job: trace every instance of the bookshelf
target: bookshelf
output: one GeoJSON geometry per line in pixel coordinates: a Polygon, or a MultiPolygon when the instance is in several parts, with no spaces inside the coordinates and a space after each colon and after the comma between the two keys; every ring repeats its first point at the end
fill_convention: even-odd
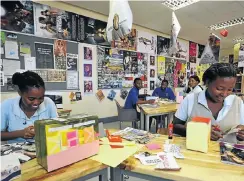
{"type": "Polygon", "coordinates": [[[238,74],[237,77],[237,81],[235,87],[235,93],[238,94],[244,94],[244,75],[242,74],[238,74]]]}

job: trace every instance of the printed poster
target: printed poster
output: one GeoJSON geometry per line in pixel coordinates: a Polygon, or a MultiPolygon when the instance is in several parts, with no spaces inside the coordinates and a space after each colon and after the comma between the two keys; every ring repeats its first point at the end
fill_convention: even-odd
{"type": "Polygon", "coordinates": [[[79,83],[78,72],[76,71],[67,71],[67,89],[79,89],[79,83]]]}
{"type": "Polygon", "coordinates": [[[239,57],[239,53],[241,45],[242,44],[238,43],[234,45],[234,62],[238,62],[239,57]]]}
{"type": "Polygon", "coordinates": [[[242,44],[240,45],[239,54],[238,67],[244,67],[244,44],[242,44]]]}
{"type": "Polygon", "coordinates": [[[48,70],[33,70],[33,72],[37,73],[43,80],[45,82],[49,81],[48,80],[48,70]]]}
{"type": "Polygon", "coordinates": [[[83,65],[84,67],[84,77],[92,77],[92,64],[85,64],[83,65]]]}
{"type": "Polygon", "coordinates": [[[84,47],[84,60],[92,60],[93,59],[92,54],[92,48],[90,47],[84,47]]]}
{"type": "Polygon", "coordinates": [[[61,69],[66,70],[66,60],[67,46],[67,42],[64,40],[55,40],[54,43],[54,48],[55,64],[55,69],[61,69]]]}
{"type": "Polygon", "coordinates": [[[48,82],[66,82],[66,71],[60,70],[52,70],[50,71],[49,69],[47,79],[48,82]]]}
{"type": "Polygon", "coordinates": [[[155,88],[155,81],[150,81],[150,90],[154,90],[155,88]]]}
{"type": "Polygon", "coordinates": [[[0,73],[0,86],[4,86],[4,74],[1,70],[0,73]]]}
{"type": "Polygon", "coordinates": [[[150,54],[155,55],[157,50],[157,38],[156,36],[146,32],[142,31],[139,31],[138,29],[137,34],[138,32],[137,39],[137,51],[139,52],[146,53],[150,54]]]}
{"type": "Polygon", "coordinates": [[[54,65],[53,52],[53,45],[51,44],[35,43],[36,59],[36,68],[39,69],[54,69],[54,65]]]}
{"type": "MultiPolygon", "coordinates": [[[[169,83],[169,87],[174,87],[174,73],[175,67],[174,62],[172,62],[170,58],[166,58],[165,63],[165,70],[166,72],[164,77],[160,78],[160,80],[162,80],[164,79],[168,80],[169,83]]],[[[160,83],[161,85],[161,82],[160,83]]]]}
{"type": "Polygon", "coordinates": [[[5,33],[6,37],[6,40],[4,46],[5,44],[5,58],[12,59],[19,59],[19,46],[17,40],[17,34],[11,33],[5,33]]]}
{"type": "Polygon", "coordinates": [[[108,94],[107,98],[112,101],[113,101],[116,95],[116,92],[114,90],[110,90],[110,92],[108,94]]]}
{"type": "Polygon", "coordinates": [[[126,50],[137,51],[137,33],[136,29],[132,29],[131,32],[131,33],[124,37],[124,39],[113,41],[111,43],[111,47],[113,48],[117,48],[126,50]]]}
{"type": "Polygon", "coordinates": [[[1,39],[0,43],[1,41],[1,46],[0,53],[1,55],[4,54],[4,48],[5,44],[4,46],[6,38],[5,33],[6,32],[1,31],[1,39]]]}
{"type": "Polygon", "coordinates": [[[2,73],[3,69],[3,59],[0,59],[0,70],[2,73]]]}
{"type": "Polygon", "coordinates": [[[30,44],[29,43],[25,43],[21,42],[19,43],[20,45],[20,56],[31,56],[31,51],[30,44]]]}
{"type": "Polygon", "coordinates": [[[101,102],[103,100],[104,100],[105,97],[102,90],[98,90],[96,94],[97,99],[101,102]]]}
{"type": "Polygon", "coordinates": [[[23,0],[19,1],[10,1],[12,2],[6,1],[1,1],[1,29],[11,31],[19,32],[23,33],[34,34],[34,28],[33,9],[33,2],[28,0],[23,0]]]}
{"type": "Polygon", "coordinates": [[[93,92],[93,82],[90,80],[85,80],[84,83],[84,94],[92,94],[93,92]]]}
{"type": "Polygon", "coordinates": [[[78,63],[78,54],[75,54],[67,53],[67,67],[66,65],[67,71],[77,71],[78,63]]]}
{"type": "Polygon", "coordinates": [[[197,48],[197,44],[193,42],[190,41],[189,44],[189,62],[194,63],[196,63],[196,53],[197,49],[195,48],[197,48]]]}
{"type": "MultiPolygon", "coordinates": [[[[137,55],[138,65],[138,71],[137,75],[134,75],[134,79],[135,78],[139,77],[142,81],[142,86],[143,88],[147,88],[148,86],[148,54],[144,53],[139,53],[138,51],[137,55]]],[[[155,75],[155,72],[154,73],[155,75]]]]}
{"type": "Polygon", "coordinates": [[[158,74],[165,74],[165,57],[161,56],[158,56],[158,74]]]}
{"type": "Polygon", "coordinates": [[[201,58],[203,52],[205,48],[205,45],[202,45],[198,44],[198,58],[201,58]]]}
{"type": "Polygon", "coordinates": [[[157,36],[157,54],[161,56],[167,56],[168,54],[169,49],[170,45],[170,40],[171,39],[167,38],[161,36],[157,36]]]}
{"type": "Polygon", "coordinates": [[[178,52],[177,51],[176,56],[177,58],[186,59],[184,60],[189,61],[189,42],[184,40],[179,39],[177,40],[178,52]]]}
{"type": "Polygon", "coordinates": [[[20,61],[5,59],[3,59],[3,65],[4,71],[4,75],[7,75],[12,76],[16,71],[16,70],[20,69],[20,61]]]}

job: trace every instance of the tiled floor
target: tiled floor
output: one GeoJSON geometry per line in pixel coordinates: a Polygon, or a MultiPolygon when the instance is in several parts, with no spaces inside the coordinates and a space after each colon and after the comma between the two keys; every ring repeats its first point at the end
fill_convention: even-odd
{"type": "MultiPolygon", "coordinates": [[[[119,122],[112,122],[114,123],[110,123],[104,124],[104,128],[107,129],[113,129],[111,128],[115,129],[119,129],[119,122]]],[[[140,179],[133,177],[129,177],[129,179],[125,179],[125,181],[145,181],[147,180],[140,179]]],[[[125,122],[126,123],[122,123],[122,129],[126,128],[127,127],[131,127],[131,123],[125,122]]],[[[151,130],[153,132],[155,132],[155,128],[156,129],[154,124],[153,123],[151,130]]],[[[97,178],[99,177],[88,180],[89,181],[96,181],[100,180],[97,178]]]]}

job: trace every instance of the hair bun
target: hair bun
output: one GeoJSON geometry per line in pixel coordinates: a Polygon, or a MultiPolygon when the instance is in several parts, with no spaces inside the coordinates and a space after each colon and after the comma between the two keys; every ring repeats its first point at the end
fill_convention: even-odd
{"type": "Polygon", "coordinates": [[[21,73],[17,72],[13,74],[12,79],[12,84],[16,85],[20,85],[24,80],[22,79],[24,79],[24,75],[21,73]]]}

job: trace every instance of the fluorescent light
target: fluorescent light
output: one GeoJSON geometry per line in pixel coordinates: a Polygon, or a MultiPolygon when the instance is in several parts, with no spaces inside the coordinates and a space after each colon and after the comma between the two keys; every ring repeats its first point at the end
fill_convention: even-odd
{"type": "Polygon", "coordinates": [[[223,29],[228,27],[237,25],[242,24],[244,23],[244,17],[239,17],[241,18],[236,18],[232,20],[228,20],[228,21],[216,24],[214,24],[210,26],[209,25],[209,29],[214,30],[223,29]]]}
{"type": "Polygon", "coordinates": [[[201,0],[163,0],[162,3],[164,5],[173,10],[177,10],[184,7],[188,6],[201,0]]]}
{"type": "Polygon", "coordinates": [[[237,42],[241,42],[244,41],[244,38],[237,38],[233,39],[233,41],[239,43],[237,42]]]}

